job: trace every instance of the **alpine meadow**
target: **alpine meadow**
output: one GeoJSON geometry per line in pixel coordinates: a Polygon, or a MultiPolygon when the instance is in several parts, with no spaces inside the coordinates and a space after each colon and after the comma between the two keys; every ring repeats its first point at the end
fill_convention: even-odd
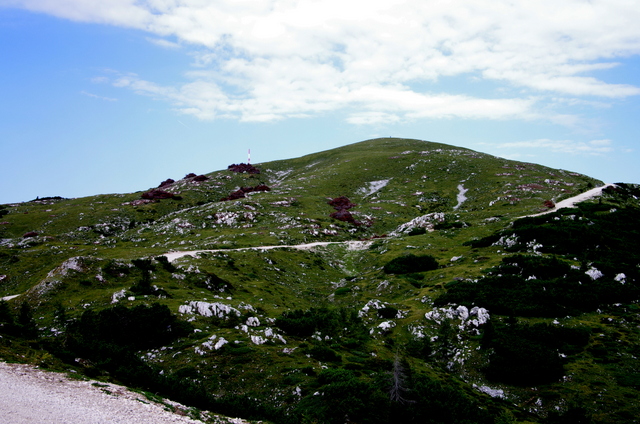
{"type": "Polygon", "coordinates": [[[222,415],[270,423],[640,423],[640,185],[620,183],[608,184],[579,173],[501,158],[459,147],[413,139],[379,138],[292,159],[254,164],[231,164],[225,169],[201,175],[172,176],[138,192],[67,199],[54,195],[0,207],[0,359],[131,387],[150,396],[174,400],[190,407],[190,414],[207,422],[224,422],[222,415]]]}

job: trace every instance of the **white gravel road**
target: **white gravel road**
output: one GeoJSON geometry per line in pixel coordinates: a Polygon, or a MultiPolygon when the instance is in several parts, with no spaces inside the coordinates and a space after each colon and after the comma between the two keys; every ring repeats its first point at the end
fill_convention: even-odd
{"type": "MultiPolygon", "coordinates": [[[[180,424],[202,424],[202,421],[197,421],[175,412],[168,411],[167,406],[152,402],[142,395],[129,391],[126,387],[89,381],[70,379],[63,374],[43,371],[28,365],[0,363],[0,422],[4,424],[115,424],[163,424],[167,423],[180,424]]],[[[182,411],[188,408],[173,402],[167,402],[173,410],[182,411]]],[[[218,421],[239,424],[246,421],[231,418],[218,421]]]]}
{"type": "Polygon", "coordinates": [[[340,244],[347,245],[349,250],[360,250],[368,248],[372,242],[370,241],[342,241],[338,242],[315,242],[296,245],[281,245],[261,246],[240,248],[224,249],[203,250],[185,251],[174,251],[163,254],[171,262],[185,256],[195,256],[201,253],[209,253],[235,251],[245,251],[250,250],[259,251],[263,251],[282,248],[289,248],[301,250],[306,250],[321,246],[326,246],[334,244],[340,244]]]}
{"type": "Polygon", "coordinates": [[[576,204],[602,195],[604,189],[610,187],[615,187],[615,184],[605,184],[605,185],[598,187],[592,189],[572,197],[563,200],[558,202],[555,207],[543,212],[531,215],[525,216],[519,218],[532,217],[548,214],[559,210],[565,208],[572,208],[576,206],[576,204]]]}

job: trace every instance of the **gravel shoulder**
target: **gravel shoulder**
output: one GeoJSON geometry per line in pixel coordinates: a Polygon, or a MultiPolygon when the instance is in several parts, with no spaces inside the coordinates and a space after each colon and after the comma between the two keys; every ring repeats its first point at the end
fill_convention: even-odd
{"type": "MultiPolygon", "coordinates": [[[[126,424],[200,424],[204,423],[183,415],[188,408],[175,402],[167,401],[162,404],[153,402],[142,395],[131,391],[125,387],[88,380],[78,380],[72,379],[61,373],[49,372],[41,370],[29,365],[4,363],[0,361],[0,410],[2,414],[0,421],[5,424],[31,424],[36,423],[59,424],[126,424]]],[[[221,419],[215,422],[240,424],[247,422],[239,419],[221,419]]]]}

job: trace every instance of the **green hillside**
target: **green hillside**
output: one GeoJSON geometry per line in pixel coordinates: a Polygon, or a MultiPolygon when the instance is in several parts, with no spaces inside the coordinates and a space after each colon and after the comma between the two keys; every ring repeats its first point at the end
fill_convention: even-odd
{"type": "Polygon", "coordinates": [[[370,140],[293,159],[236,167],[200,176],[171,176],[156,189],[75,199],[53,197],[0,207],[0,296],[10,298],[0,303],[0,357],[112,380],[213,412],[276,423],[341,423],[432,422],[436,423],[593,422],[604,423],[637,422],[640,415],[639,315],[640,285],[640,187],[619,183],[575,207],[553,211],[554,204],[604,184],[585,175],[504,159],[462,148],[416,140],[387,138],[370,140]]]}

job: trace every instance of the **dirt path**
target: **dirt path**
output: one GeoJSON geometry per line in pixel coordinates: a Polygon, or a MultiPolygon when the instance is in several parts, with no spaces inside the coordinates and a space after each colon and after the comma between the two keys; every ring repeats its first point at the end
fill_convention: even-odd
{"type": "Polygon", "coordinates": [[[342,241],[340,242],[317,242],[295,245],[276,245],[240,248],[228,249],[197,250],[191,251],[175,251],[164,254],[170,262],[185,256],[195,256],[201,253],[223,252],[234,251],[246,251],[250,250],[257,251],[263,251],[281,248],[289,248],[303,250],[307,250],[314,247],[331,245],[332,244],[346,244],[349,250],[360,250],[368,247],[372,243],[369,241],[342,241]]]}
{"type": "Polygon", "coordinates": [[[543,215],[554,212],[564,208],[573,208],[576,204],[590,199],[596,197],[601,196],[604,189],[610,187],[615,187],[615,184],[607,184],[595,188],[579,194],[570,198],[562,200],[555,205],[555,207],[543,212],[535,214],[524,216],[519,218],[531,217],[543,215]]]}
{"type": "MultiPolygon", "coordinates": [[[[344,241],[340,242],[316,242],[297,245],[275,245],[228,249],[195,250],[191,251],[175,251],[169,252],[163,255],[171,262],[185,256],[195,256],[201,253],[211,252],[245,251],[248,250],[263,251],[280,248],[288,248],[304,250],[319,246],[325,246],[333,244],[346,244],[350,250],[360,250],[368,247],[371,243],[367,241],[344,241]]],[[[561,201],[557,203],[555,207],[546,211],[536,214],[529,215],[516,218],[517,219],[528,217],[538,216],[554,212],[560,209],[575,207],[576,204],[601,195],[604,188],[616,186],[613,184],[606,184],[561,201]]],[[[467,190],[459,184],[458,206],[466,200],[465,194],[467,190]]]]}

